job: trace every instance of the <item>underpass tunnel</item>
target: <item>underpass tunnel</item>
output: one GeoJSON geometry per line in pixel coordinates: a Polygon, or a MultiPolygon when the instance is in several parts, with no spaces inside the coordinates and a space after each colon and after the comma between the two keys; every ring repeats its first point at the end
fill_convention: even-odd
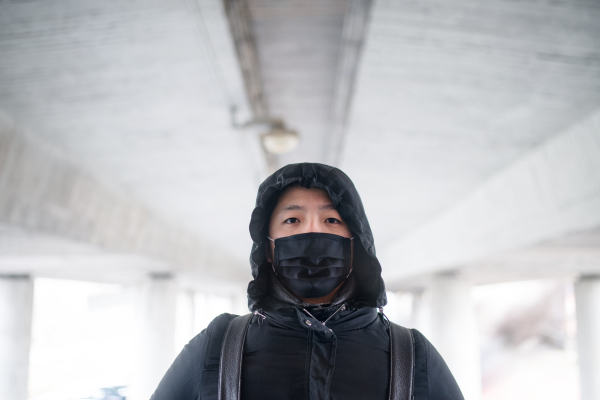
{"type": "Polygon", "coordinates": [[[351,178],[360,193],[374,236],[390,303],[382,310],[391,321],[423,332],[448,363],[466,399],[600,399],[600,213],[600,9],[595,2],[420,2],[377,0],[211,0],[86,2],[33,0],[28,2],[0,2],[0,399],[148,399],[176,355],[220,313],[247,314],[247,286],[252,277],[248,259],[252,243],[247,229],[260,183],[274,171],[290,163],[317,162],[340,168],[351,178]]]}

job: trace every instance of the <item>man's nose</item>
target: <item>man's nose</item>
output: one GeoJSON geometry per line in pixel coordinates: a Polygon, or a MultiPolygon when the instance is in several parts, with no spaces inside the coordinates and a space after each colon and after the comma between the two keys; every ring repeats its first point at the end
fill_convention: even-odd
{"type": "Polygon", "coordinates": [[[315,232],[322,233],[324,232],[323,226],[320,222],[319,218],[315,216],[308,219],[307,223],[305,224],[304,225],[303,233],[315,232]]]}

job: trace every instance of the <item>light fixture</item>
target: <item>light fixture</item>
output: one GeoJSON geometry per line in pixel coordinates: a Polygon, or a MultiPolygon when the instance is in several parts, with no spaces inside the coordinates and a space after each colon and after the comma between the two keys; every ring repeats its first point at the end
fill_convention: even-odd
{"type": "Polygon", "coordinates": [[[268,153],[279,155],[286,153],[294,149],[299,144],[300,140],[299,134],[295,131],[287,128],[283,120],[275,118],[264,117],[258,118],[254,118],[244,123],[238,123],[236,117],[237,111],[237,107],[231,107],[230,112],[232,124],[236,129],[244,129],[254,128],[264,132],[260,136],[263,149],[268,153]]]}
{"type": "Polygon", "coordinates": [[[262,143],[266,151],[273,154],[277,154],[277,155],[286,153],[294,149],[299,144],[299,136],[297,132],[293,130],[286,129],[282,124],[281,126],[275,126],[268,132],[261,135],[262,143]]]}

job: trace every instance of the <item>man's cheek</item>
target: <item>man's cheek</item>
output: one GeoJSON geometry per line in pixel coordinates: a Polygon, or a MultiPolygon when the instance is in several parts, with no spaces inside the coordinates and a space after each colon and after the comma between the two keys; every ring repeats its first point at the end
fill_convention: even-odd
{"type": "Polygon", "coordinates": [[[274,259],[274,249],[275,247],[274,242],[270,242],[270,258],[271,258],[270,262],[272,263],[274,259]]]}

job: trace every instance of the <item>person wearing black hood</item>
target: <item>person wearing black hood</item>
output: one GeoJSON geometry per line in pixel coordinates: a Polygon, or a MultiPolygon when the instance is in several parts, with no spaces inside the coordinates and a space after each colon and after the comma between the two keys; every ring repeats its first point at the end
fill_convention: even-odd
{"type": "Polygon", "coordinates": [[[359,195],[349,177],[337,168],[315,163],[289,164],[268,177],[260,186],[250,224],[250,232],[253,242],[250,258],[253,278],[248,287],[249,315],[241,317],[225,313],[214,319],[209,326],[187,344],[164,376],[151,400],[212,400],[220,399],[360,400],[371,399],[462,400],[463,396],[448,367],[431,343],[418,330],[402,328],[388,321],[381,309],[387,302],[380,264],[376,256],[373,236],[359,195]]]}

